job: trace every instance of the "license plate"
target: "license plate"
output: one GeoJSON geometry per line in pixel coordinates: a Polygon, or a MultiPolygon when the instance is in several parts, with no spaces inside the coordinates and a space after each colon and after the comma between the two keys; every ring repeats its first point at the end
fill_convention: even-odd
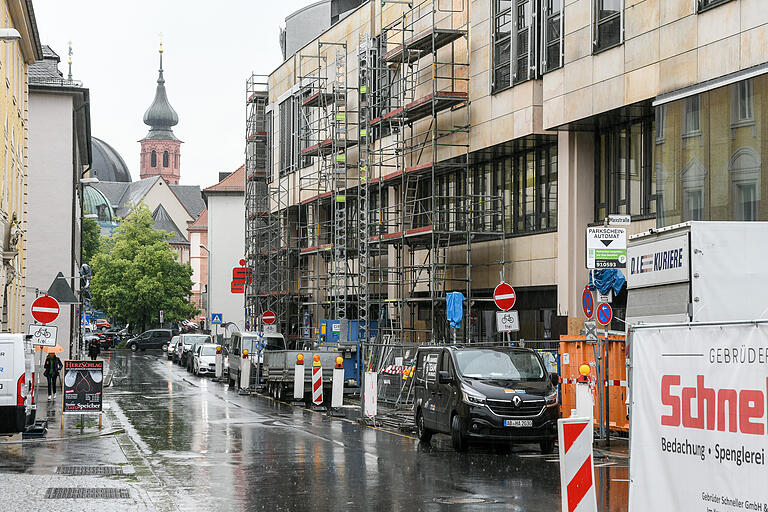
{"type": "Polygon", "coordinates": [[[532,423],[533,424],[532,420],[504,420],[504,426],[509,427],[532,427],[532,423]]]}

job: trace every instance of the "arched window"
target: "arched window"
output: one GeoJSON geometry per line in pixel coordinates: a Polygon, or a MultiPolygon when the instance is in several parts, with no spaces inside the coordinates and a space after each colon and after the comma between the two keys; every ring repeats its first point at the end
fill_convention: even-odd
{"type": "Polygon", "coordinates": [[[740,221],[758,221],[760,196],[761,161],[759,153],[750,147],[742,147],[733,154],[729,161],[729,169],[731,178],[733,209],[733,220],[740,221]]]}
{"type": "Polygon", "coordinates": [[[152,150],[151,155],[151,167],[156,167],[157,165],[157,154],[155,150],[152,150]]]}
{"type": "Polygon", "coordinates": [[[169,165],[169,155],[168,151],[164,151],[163,154],[163,167],[167,168],[169,165]]]}

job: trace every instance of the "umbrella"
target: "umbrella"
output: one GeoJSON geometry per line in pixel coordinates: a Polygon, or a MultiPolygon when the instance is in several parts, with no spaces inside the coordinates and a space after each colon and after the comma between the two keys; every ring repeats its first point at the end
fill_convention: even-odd
{"type": "Polygon", "coordinates": [[[64,351],[63,347],[60,347],[62,346],[58,344],[52,347],[46,346],[41,347],[39,346],[35,346],[35,350],[40,350],[41,348],[44,353],[60,353],[64,351]]]}

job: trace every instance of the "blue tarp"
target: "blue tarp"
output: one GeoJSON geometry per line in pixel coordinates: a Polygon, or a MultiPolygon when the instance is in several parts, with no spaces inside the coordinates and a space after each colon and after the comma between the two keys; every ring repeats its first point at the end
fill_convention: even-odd
{"type": "Polygon", "coordinates": [[[460,292],[449,292],[447,295],[447,318],[450,323],[450,326],[457,329],[461,327],[461,322],[463,315],[463,302],[465,299],[464,295],[460,292]]]}
{"type": "Polygon", "coordinates": [[[591,291],[596,289],[602,294],[607,294],[609,290],[613,290],[614,295],[618,295],[626,283],[626,279],[623,274],[619,269],[599,269],[590,272],[589,287],[591,291]]]}

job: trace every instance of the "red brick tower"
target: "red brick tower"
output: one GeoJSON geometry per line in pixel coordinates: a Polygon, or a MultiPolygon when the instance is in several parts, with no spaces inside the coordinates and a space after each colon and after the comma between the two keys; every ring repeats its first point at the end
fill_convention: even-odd
{"type": "Polygon", "coordinates": [[[178,115],[168,102],[163,74],[162,56],[163,52],[162,43],[159,50],[160,56],[160,65],[156,91],[153,103],[144,114],[143,122],[151,128],[146,137],[141,140],[140,173],[141,179],[157,176],[161,176],[170,184],[178,184],[180,177],[180,149],[181,141],[172,133],[172,127],[178,124],[178,115]]]}

